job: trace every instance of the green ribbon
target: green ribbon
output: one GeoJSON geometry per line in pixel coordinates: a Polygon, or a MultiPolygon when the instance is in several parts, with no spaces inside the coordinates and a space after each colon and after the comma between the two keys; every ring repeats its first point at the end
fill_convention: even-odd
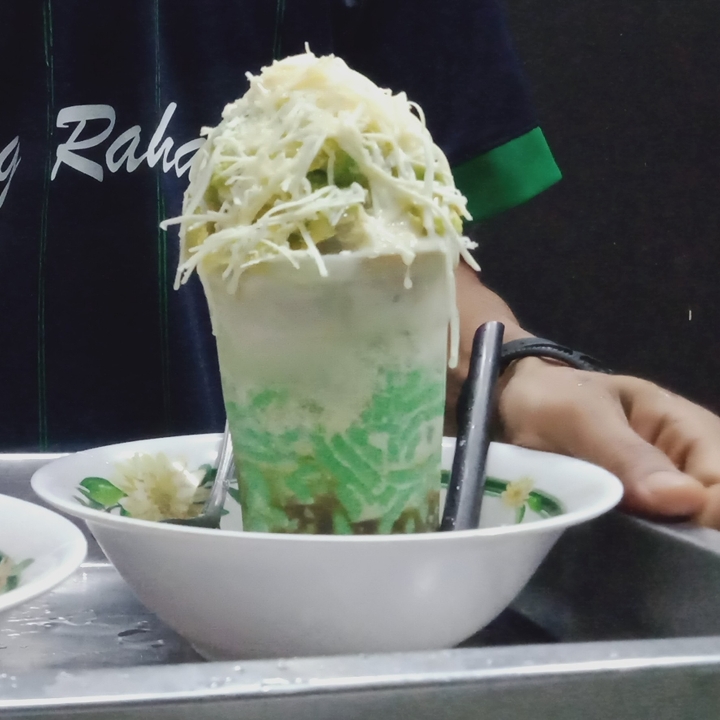
{"type": "Polygon", "coordinates": [[[487,218],[527,201],[560,180],[562,176],[542,132],[539,127],[453,169],[456,185],[468,200],[468,209],[475,221],[487,218]]]}

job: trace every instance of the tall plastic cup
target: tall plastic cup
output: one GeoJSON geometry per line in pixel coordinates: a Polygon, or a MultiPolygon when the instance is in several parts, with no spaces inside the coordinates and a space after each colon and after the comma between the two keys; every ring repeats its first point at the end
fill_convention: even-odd
{"type": "Polygon", "coordinates": [[[230,294],[217,271],[200,269],[216,338],[224,397],[238,470],[244,529],[252,531],[353,534],[421,532],[437,529],[449,313],[449,290],[445,254],[428,242],[408,268],[398,255],[368,256],[352,253],[324,256],[329,276],[321,278],[313,258],[301,257],[299,269],[280,257],[246,270],[235,293],[230,294]],[[404,287],[409,274],[413,286],[404,287]]]}

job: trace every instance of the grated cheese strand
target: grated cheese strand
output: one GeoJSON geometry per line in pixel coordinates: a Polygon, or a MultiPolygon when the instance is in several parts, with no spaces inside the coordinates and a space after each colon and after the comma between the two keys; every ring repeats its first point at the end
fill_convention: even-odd
{"type": "MultiPolygon", "coordinates": [[[[449,163],[426,129],[423,110],[404,95],[380,88],[335,56],[317,57],[308,50],[303,54],[277,61],[256,76],[247,74],[250,85],[246,95],[225,107],[219,126],[200,131],[207,139],[192,161],[181,217],[166,220],[162,225],[180,224],[181,254],[174,287],[184,284],[198,267],[207,261],[221,272],[229,292],[235,292],[245,270],[266,261],[282,257],[297,267],[300,255],[307,255],[315,261],[320,277],[328,276],[323,254],[327,252],[358,252],[371,255],[398,254],[410,268],[418,250],[428,240],[438,241],[445,255],[450,289],[451,367],[457,363],[458,321],[453,270],[461,257],[478,270],[469,250],[476,246],[462,234],[462,219],[471,219],[464,196],[455,187],[449,163]]],[[[408,273],[404,286],[413,285],[408,273]]]]}

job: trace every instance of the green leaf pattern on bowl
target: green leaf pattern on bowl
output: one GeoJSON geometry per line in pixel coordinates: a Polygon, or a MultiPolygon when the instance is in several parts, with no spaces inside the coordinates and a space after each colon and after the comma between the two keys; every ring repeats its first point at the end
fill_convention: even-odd
{"type": "MultiPolygon", "coordinates": [[[[76,488],[80,495],[73,496],[75,500],[84,506],[93,509],[128,517],[132,516],[119,502],[128,495],[106,478],[91,476],[83,479],[76,488]]],[[[208,464],[204,464],[197,469],[205,472],[199,484],[199,488],[212,486],[217,470],[208,464]]],[[[231,492],[237,493],[237,480],[233,481],[235,487],[230,488],[231,492]]]]}
{"type": "MultiPolygon", "coordinates": [[[[516,524],[525,521],[530,521],[534,519],[526,515],[528,510],[543,519],[554,517],[563,514],[565,510],[560,500],[543,491],[534,489],[529,492],[527,499],[516,511],[516,524]]],[[[495,497],[500,498],[512,482],[492,477],[487,477],[484,492],[484,497],[495,497]]],[[[442,471],[442,488],[447,488],[450,478],[450,471],[442,471]]]]}
{"type": "MultiPolygon", "coordinates": [[[[88,508],[129,516],[118,502],[126,494],[108,480],[103,478],[93,476],[82,479],[77,488],[81,496],[75,496],[75,500],[88,508]]],[[[542,491],[534,489],[529,494],[526,501],[516,511],[516,523],[535,519],[526,515],[527,509],[540,518],[548,518],[560,515],[565,511],[558,499],[542,491]]],[[[500,498],[511,482],[489,476],[486,481],[484,496],[500,498]]],[[[211,487],[217,471],[207,463],[197,468],[205,472],[199,487],[211,487]]],[[[241,495],[236,478],[231,481],[228,491],[229,496],[237,505],[242,506],[241,495]]],[[[14,566],[14,578],[11,582],[12,587],[16,586],[19,579],[19,573],[33,561],[27,560],[14,566]]],[[[441,473],[441,486],[447,488],[450,476],[449,470],[441,473]]],[[[0,551],[0,563],[4,556],[0,551]]],[[[229,511],[224,510],[224,515],[229,511]]]]}
{"type": "Polygon", "coordinates": [[[15,564],[8,555],[0,551],[0,594],[14,590],[20,583],[22,573],[27,567],[33,563],[33,559],[29,558],[15,564]]]}

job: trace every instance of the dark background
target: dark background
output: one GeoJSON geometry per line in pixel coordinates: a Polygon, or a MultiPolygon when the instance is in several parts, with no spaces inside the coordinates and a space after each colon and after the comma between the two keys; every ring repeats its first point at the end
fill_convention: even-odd
{"type": "Polygon", "coordinates": [[[484,281],[502,294],[529,330],[594,354],[619,371],[646,376],[719,412],[720,400],[720,2],[710,0],[507,0],[511,27],[533,89],[542,126],[565,179],[534,200],[484,224],[478,236],[484,281]]]}

